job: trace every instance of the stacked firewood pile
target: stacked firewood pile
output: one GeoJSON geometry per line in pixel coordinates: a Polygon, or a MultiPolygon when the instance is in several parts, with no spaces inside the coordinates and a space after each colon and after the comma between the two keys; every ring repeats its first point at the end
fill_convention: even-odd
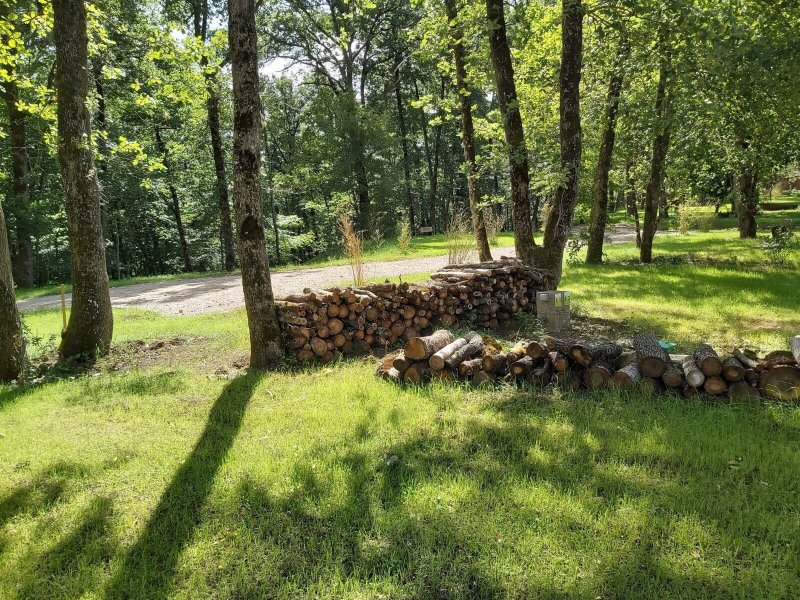
{"type": "Polygon", "coordinates": [[[418,338],[436,324],[453,328],[466,321],[491,330],[510,318],[514,313],[535,308],[535,292],[547,289],[552,284],[549,272],[531,267],[514,259],[504,258],[498,261],[451,266],[431,275],[432,281],[422,285],[385,283],[368,285],[360,288],[305,289],[302,294],[289,295],[276,303],[287,347],[302,361],[331,361],[341,354],[364,354],[374,348],[384,349],[398,342],[418,338]]]}
{"type": "Polygon", "coordinates": [[[790,341],[791,351],[774,351],[761,358],[749,350],[741,349],[721,358],[709,344],[699,344],[690,355],[670,355],[654,335],[645,333],[634,336],[630,349],[614,343],[596,343],[547,337],[541,340],[519,342],[506,352],[491,346],[475,331],[455,339],[448,330],[438,330],[431,335],[410,339],[402,352],[388,356],[378,370],[378,375],[388,381],[418,384],[435,379],[468,381],[475,385],[495,381],[527,382],[541,386],[559,384],[573,390],[612,387],[623,389],[639,388],[654,392],[673,391],[688,396],[703,394],[715,396],[727,395],[731,399],[748,400],[764,396],[782,400],[800,400],[800,335],[790,341]]]}

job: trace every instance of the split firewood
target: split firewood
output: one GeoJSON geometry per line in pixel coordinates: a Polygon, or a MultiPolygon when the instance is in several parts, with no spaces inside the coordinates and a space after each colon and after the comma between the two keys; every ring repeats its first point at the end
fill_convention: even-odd
{"type": "Polygon", "coordinates": [[[720,375],[722,371],[722,362],[713,348],[707,344],[699,344],[696,348],[693,355],[697,366],[706,377],[720,375]]]}
{"type": "Polygon", "coordinates": [[[669,356],[665,349],[661,347],[658,339],[653,335],[649,333],[641,333],[634,336],[632,345],[638,356],[638,360],[637,364],[639,371],[643,377],[660,378],[665,370],[670,361],[669,356]]]}

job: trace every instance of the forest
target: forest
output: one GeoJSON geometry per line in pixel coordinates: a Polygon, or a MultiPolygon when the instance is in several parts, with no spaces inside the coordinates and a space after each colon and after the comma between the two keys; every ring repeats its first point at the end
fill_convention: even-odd
{"type": "Polygon", "coordinates": [[[0,0],[0,599],[191,599],[800,598],[800,295],[800,1],[783,0],[0,0]]]}

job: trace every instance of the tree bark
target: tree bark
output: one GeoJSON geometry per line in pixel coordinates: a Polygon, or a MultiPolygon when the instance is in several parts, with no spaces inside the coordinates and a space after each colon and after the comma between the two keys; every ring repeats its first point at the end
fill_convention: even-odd
{"type": "Polygon", "coordinates": [[[60,351],[63,357],[107,351],[112,340],[113,324],[101,220],[100,192],[91,150],[91,123],[87,103],[88,89],[86,11],[83,0],[54,0],[54,35],[56,50],[56,85],[57,89],[58,153],[65,194],[71,254],[73,291],[70,318],[61,343],[60,351]]]}
{"type": "Polygon", "coordinates": [[[393,75],[395,91],[396,106],[398,115],[398,124],[401,142],[403,161],[404,193],[405,201],[409,211],[409,224],[413,236],[416,229],[414,205],[411,188],[411,172],[408,143],[401,83],[400,65],[399,64],[394,67],[393,75]]]}
{"type": "Polygon", "coordinates": [[[582,137],[580,115],[580,103],[579,92],[582,66],[583,14],[582,0],[562,0],[562,41],[560,81],[560,134],[562,183],[557,188],[555,198],[545,224],[543,245],[538,252],[540,265],[553,273],[556,288],[561,279],[564,251],[568,237],[577,200],[581,159],[582,137]]]}
{"type": "Polygon", "coordinates": [[[20,319],[16,304],[10,252],[4,215],[2,206],[0,206],[0,382],[8,382],[18,379],[23,372],[25,360],[25,343],[20,319]]]}
{"type": "Polygon", "coordinates": [[[12,168],[12,186],[17,251],[13,263],[14,278],[20,287],[32,287],[35,281],[33,263],[33,243],[30,235],[27,215],[30,208],[30,188],[29,181],[30,163],[27,147],[27,139],[25,118],[26,113],[18,108],[19,92],[11,64],[4,67],[9,71],[10,80],[4,80],[2,84],[2,94],[6,105],[9,122],[9,137],[12,168]]]}
{"type": "Polygon", "coordinates": [[[229,0],[229,41],[233,81],[234,108],[233,175],[233,190],[238,248],[251,344],[250,367],[265,368],[277,363],[283,357],[283,348],[272,288],[265,239],[261,183],[261,119],[256,28],[254,0],[229,0]]]}
{"type": "MultiPolygon", "coordinates": [[[[200,61],[200,66],[204,71],[205,84],[207,96],[206,103],[207,115],[211,141],[212,157],[214,162],[218,205],[220,216],[220,238],[222,243],[224,268],[228,271],[233,270],[236,266],[236,258],[232,227],[231,214],[224,153],[220,129],[220,99],[218,87],[219,83],[216,72],[211,73],[206,70],[208,66],[208,57],[204,54],[200,61]]],[[[206,44],[208,17],[208,0],[190,2],[193,15],[195,37],[200,38],[202,43],[206,44]]]]}
{"type": "Polygon", "coordinates": [[[466,61],[465,50],[463,44],[463,31],[460,24],[456,23],[458,12],[455,0],[445,0],[445,6],[450,28],[450,40],[453,53],[456,72],[457,91],[460,101],[462,137],[462,143],[466,168],[469,203],[473,229],[480,261],[488,261],[492,259],[486,231],[483,210],[480,206],[481,197],[480,188],[480,176],[476,163],[476,150],[472,112],[472,102],[470,93],[467,87],[466,61]]]}
{"type": "Polygon", "coordinates": [[[504,0],[486,0],[486,7],[490,30],[489,39],[494,70],[498,104],[503,120],[505,136],[509,154],[509,172],[511,191],[512,218],[515,236],[515,245],[516,257],[529,264],[534,261],[536,244],[533,237],[531,214],[530,189],[528,154],[515,83],[512,59],[506,32],[506,26],[504,14],[504,0]]]}
{"type": "Polygon", "coordinates": [[[623,37],[619,44],[612,69],[603,121],[604,127],[594,178],[593,191],[593,201],[586,259],[587,264],[598,264],[602,262],[604,238],[608,214],[609,174],[611,167],[615,141],[617,117],[621,93],[624,81],[625,67],[630,50],[630,45],[627,38],[623,37]]]}
{"type": "Polygon", "coordinates": [[[755,216],[757,211],[759,195],[757,171],[753,165],[749,164],[744,164],[741,169],[737,181],[737,207],[738,226],[740,238],[755,238],[757,229],[755,216]]]}
{"type": "Polygon", "coordinates": [[[656,116],[656,129],[653,144],[650,173],[644,201],[644,221],[642,231],[642,241],[640,249],[640,261],[649,264],[652,260],[652,243],[658,224],[658,208],[664,176],[666,159],[670,143],[671,129],[670,123],[672,98],[671,75],[671,66],[665,59],[660,68],[655,108],[656,116]]]}
{"type": "Polygon", "coordinates": [[[184,270],[190,273],[193,269],[190,252],[186,235],[179,198],[175,187],[171,180],[172,171],[169,159],[168,150],[161,135],[160,128],[157,124],[154,129],[157,147],[162,154],[164,166],[166,167],[168,179],[168,187],[171,200],[169,206],[174,216],[178,235],[180,252],[184,263],[184,270]]]}

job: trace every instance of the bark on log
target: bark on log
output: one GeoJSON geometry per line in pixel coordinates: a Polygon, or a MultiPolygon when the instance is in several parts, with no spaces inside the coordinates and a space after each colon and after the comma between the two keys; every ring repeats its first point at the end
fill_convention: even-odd
{"type": "Polygon", "coordinates": [[[582,366],[587,367],[591,365],[594,361],[602,357],[610,361],[615,361],[622,354],[622,348],[615,344],[589,344],[582,342],[576,342],[571,345],[569,352],[569,356],[577,363],[582,366]]]}
{"type": "Polygon", "coordinates": [[[786,365],[791,366],[795,366],[797,362],[792,352],[784,350],[777,350],[769,353],[764,357],[763,361],[765,365],[765,368],[769,368],[786,365]]]}
{"type": "Polygon", "coordinates": [[[696,348],[693,354],[695,362],[698,367],[707,377],[720,375],[722,371],[722,363],[717,354],[711,346],[707,344],[699,344],[696,348]]]}
{"type": "Polygon", "coordinates": [[[460,377],[465,378],[472,375],[478,371],[482,369],[482,358],[476,358],[467,360],[458,365],[457,369],[460,377]]]}
{"type": "Polygon", "coordinates": [[[641,375],[636,364],[632,363],[615,372],[611,379],[611,384],[622,389],[632,389],[640,383],[641,379],[641,375]]]}
{"type": "Polygon", "coordinates": [[[594,360],[586,371],[585,380],[586,386],[590,389],[598,389],[607,387],[613,374],[615,373],[614,367],[616,359],[613,355],[606,354],[602,354],[594,360]]]}
{"type": "MultiPolygon", "coordinates": [[[[468,343],[467,337],[462,337],[454,340],[433,354],[429,359],[429,364],[432,369],[437,370],[443,369],[445,365],[445,360],[457,350],[468,343]]],[[[474,332],[470,332],[470,334],[474,334],[474,332]]]]}
{"type": "Polygon", "coordinates": [[[657,338],[653,335],[649,333],[641,333],[633,336],[633,348],[637,351],[638,359],[637,365],[640,372],[643,377],[660,378],[664,372],[667,366],[670,361],[668,353],[661,347],[657,338]]]}
{"type": "Polygon", "coordinates": [[[406,372],[405,371],[409,368],[411,364],[410,360],[406,358],[404,352],[401,352],[394,357],[393,363],[393,367],[398,370],[401,374],[406,372]]]}
{"type": "Polygon", "coordinates": [[[491,374],[501,375],[505,372],[507,361],[507,356],[503,353],[496,354],[488,354],[483,357],[483,370],[491,374]]]}
{"type": "Polygon", "coordinates": [[[467,344],[461,347],[445,360],[446,367],[452,369],[456,368],[463,362],[468,359],[470,359],[483,351],[484,345],[482,337],[476,334],[473,338],[468,341],[467,344]]]}
{"type": "Polygon", "coordinates": [[[428,336],[413,338],[408,341],[405,347],[405,355],[412,360],[427,360],[436,352],[448,345],[454,340],[451,332],[447,330],[441,329],[428,336]]]}
{"type": "Polygon", "coordinates": [[[791,351],[795,359],[795,362],[800,366],[800,335],[792,337],[790,341],[790,345],[791,351]]]}
{"type": "Polygon", "coordinates": [[[570,365],[569,361],[566,356],[556,351],[553,351],[548,354],[549,361],[557,372],[564,372],[568,369],[570,365]]]}
{"type": "Polygon", "coordinates": [[[536,360],[548,356],[548,349],[545,345],[538,341],[531,341],[526,347],[526,354],[532,358],[536,360]]]}
{"type": "Polygon", "coordinates": [[[722,373],[725,380],[729,382],[735,382],[742,381],[745,377],[745,368],[737,358],[732,356],[724,359],[723,362],[723,369],[722,373]]]}
{"type": "Polygon", "coordinates": [[[682,370],[673,363],[670,362],[662,375],[662,380],[666,387],[671,388],[678,388],[683,386],[684,380],[684,376],[682,370]]]}
{"type": "Polygon", "coordinates": [[[686,356],[682,363],[683,370],[688,384],[693,387],[700,388],[705,382],[705,376],[696,365],[693,356],[686,356]]]}
{"type": "Polygon", "coordinates": [[[407,369],[403,375],[404,381],[405,381],[414,385],[419,385],[430,380],[433,376],[433,370],[425,363],[419,362],[413,364],[407,369]]]}
{"type": "Polygon", "coordinates": [[[747,350],[737,349],[733,351],[733,355],[746,367],[759,372],[764,368],[763,362],[758,358],[754,352],[747,350]]]}
{"type": "Polygon", "coordinates": [[[516,361],[511,364],[509,370],[511,374],[520,379],[525,377],[534,369],[534,360],[529,356],[525,355],[524,357],[516,361]]]}

